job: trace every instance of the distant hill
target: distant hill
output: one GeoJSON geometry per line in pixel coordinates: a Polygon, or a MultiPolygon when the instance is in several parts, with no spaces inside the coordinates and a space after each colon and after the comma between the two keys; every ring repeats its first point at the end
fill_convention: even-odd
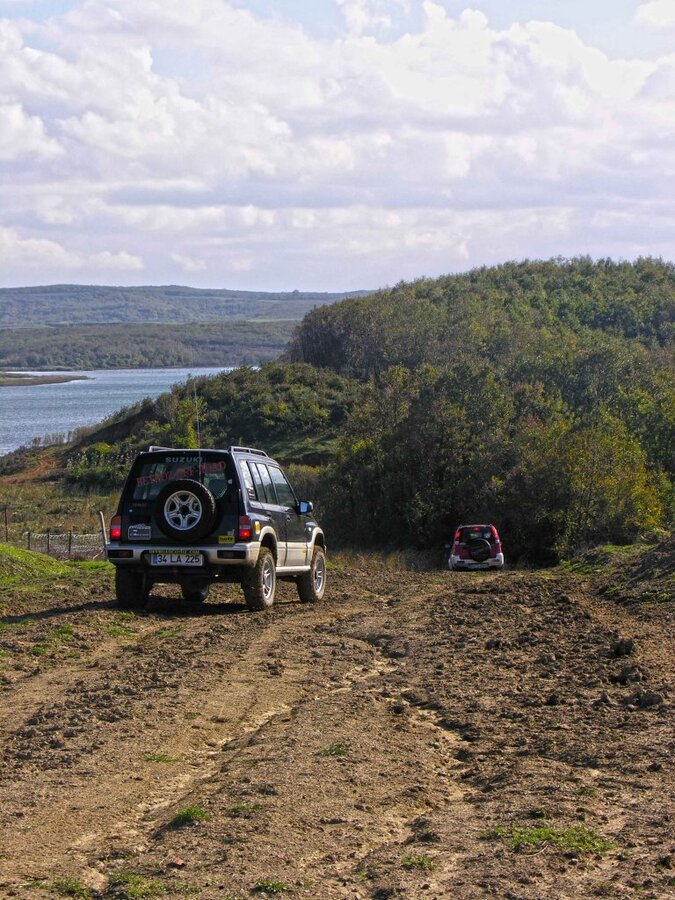
{"type": "Polygon", "coordinates": [[[283,320],[228,320],[219,322],[174,324],[138,323],[103,325],[80,325],[12,328],[0,331],[0,370],[23,369],[33,370],[138,368],[258,365],[278,357],[287,344],[297,323],[283,320]]]}
{"type": "Polygon", "coordinates": [[[311,309],[349,297],[364,295],[365,291],[333,293],[307,292],[257,292],[222,289],[199,289],[181,286],[140,286],[136,287],[54,285],[0,289],[0,327],[8,328],[51,325],[118,324],[147,322],[161,324],[210,322],[233,319],[300,320],[311,309]]]}

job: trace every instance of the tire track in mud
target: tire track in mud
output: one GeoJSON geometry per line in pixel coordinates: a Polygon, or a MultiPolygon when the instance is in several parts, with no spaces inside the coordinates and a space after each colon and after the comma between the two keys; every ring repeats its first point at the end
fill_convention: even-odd
{"type": "MultiPolygon", "coordinates": [[[[645,687],[668,679],[663,658],[671,632],[649,625],[648,659],[641,659],[642,631],[623,635],[631,620],[590,593],[587,583],[560,575],[504,572],[499,577],[355,571],[332,578],[332,597],[316,607],[282,602],[267,615],[230,614],[147,616],[148,630],[135,646],[114,651],[80,679],[70,670],[62,697],[44,698],[43,711],[56,706],[59,717],[86,711],[83,734],[63,749],[33,747],[35,757],[17,761],[19,817],[0,811],[10,837],[9,854],[0,860],[5,885],[32,877],[71,874],[101,891],[120,869],[160,881],[169,895],[199,891],[202,898],[246,897],[258,882],[283,882],[298,896],[329,900],[395,897],[427,898],[508,896],[531,900],[601,895],[631,896],[636,885],[647,899],[669,895],[667,859],[675,859],[672,841],[672,709],[668,702],[642,710],[630,701],[634,685],[620,681],[624,660],[612,650],[617,635],[637,638],[637,662],[646,666],[645,687]],[[514,853],[493,829],[537,826],[545,821],[556,828],[583,825],[618,843],[607,857],[567,854],[547,845],[532,855],[514,853]],[[166,827],[177,807],[199,805],[211,816],[203,825],[178,830],[166,827]],[[46,843],[42,871],[26,866],[38,838],[46,843]],[[173,763],[150,763],[143,756],[162,751],[173,763]],[[93,729],[101,745],[89,753],[86,737],[93,729]],[[183,627],[176,637],[158,637],[167,625],[183,627]]],[[[50,720],[31,727],[51,740],[50,720]]],[[[52,673],[41,686],[54,692],[57,673],[52,673]]]]}
{"type": "MultiPolygon", "coordinates": [[[[317,898],[342,898],[375,883],[385,892],[388,872],[400,864],[400,858],[431,849],[435,872],[426,874],[426,897],[446,896],[442,884],[451,881],[462,848],[453,853],[447,845],[441,858],[433,844],[438,839],[425,818],[429,814],[454,823],[459,834],[473,815],[456,774],[459,764],[454,760],[460,738],[438,723],[438,715],[402,697],[399,688],[390,686],[394,679],[405,688],[406,678],[399,670],[400,649],[379,639],[390,629],[392,597],[384,597],[355,613],[354,607],[341,619],[313,625],[306,644],[309,661],[314,658],[314,686],[295,704],[273,715],[253,731],[242,733],[222,747],[220,770],[201,784],[183,801],[209,810],[210,826],[198,835],[158,830],[137,863],[149,871],[161,870],[169,857],[189,858],[197,852],[207,869],[227,853],[225,884],[246,892],[255,881],[289,869],[298,892],[317,898]],[[326,751],[344,746],[344,755],[326,751]],[[247,873],[240,885],[236,872],[247,873]],[[296,884],[299,869],[303,885],[296,884]]],[[[395,602],[416,612],[439,591],[428,592],[395,602]]],[[[200,887],[207,897],[219,895],[212,884],[200,887]]]]}
{"type": "MultiPolygon", "coordinates": [[[[311,657],[296,662],[295,642],[322,624],[345,616],[345,609],[335,602],[313,607],[281,604],[268,616],[235,615],[233,625],[228,617],[175,617],[171,623],[181,627],[179,645],[156,638],[165,622],[144,623],[132,644],[121,649],[108,642],[97,647],[95,669],[48,672],[17,684],[4,737],[2,819],[7,837],[0,855],[0,881],[6,884],[58,872],[59,866],[86,872],[94,887],[101,878],[87,864],[106,845],[141,846],[148,831],[196,785],[214,776],[223,744],[257,732],[281,713],[291,712],[312,692],[311,657]],[[164,765],[146,761],[143,757],[156,752],[173,761],[164,765]]],[[[362,600],[348,606],[350,615],[367,601],[362,600]]]]}

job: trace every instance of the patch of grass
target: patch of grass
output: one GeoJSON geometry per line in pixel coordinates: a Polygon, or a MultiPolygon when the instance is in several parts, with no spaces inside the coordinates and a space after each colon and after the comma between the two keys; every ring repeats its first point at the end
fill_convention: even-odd
{"type": "Polygon", "coordinates": [[[62,577],[69,575],[69,569],[65,564],[46,555],[27,550],[8,544],[0,544],[0,586],[28,585],[32,581],[62,577]]]}
{"type": "Polygon", "coordinates": [[[401,863],[404,868],[408,870],[415,870],[425,872],[433,872],[437,867],[437,863],[432,859],[425,855],[405,855],[402,860],[401,863]]]}
{"type": "Polygon", "coordinates": [[[176,761],[165,753],[161,752],[155,752],[153,753],[148,753],[144,755],[143,759],[148,762],[153,762],[173,764],[176,761]]]}
{"type": "Polygon", "coordinates": [[[290,892],[292,888],[284,882],[270,879],[261,879],[253,886],[252,891],[256,893],[278,894],[290,892]]]}
{"type": "Polygon", "coordinates": [[[74,636],[74,628],[69,624],[62,624],[53,629],[50,635],[50,639],[54,641],[66,641],[71,640],[74,636]]]}
{"type": "Polygon", "coordinates": [[[178,625],[177,626],[164,628],[158,630],[156,634],[159,638],[166,639],[170,639],[176,637],[180,634],[182,630],[182,626],[178,625]]]}
{"type": "Polygon", "coordinates": [[[201,822],[206,821],[210,818],[209,814],[202,808],[198,806],[190,806],[178,811],[174,816],[169,823],[169,828],[179,828],[197,824],[201,822]]]}
{"type": "Polygon", "coordinates": [[[341,742],[336,742],[318,751],[317,755],[320,757],[343,757],[349,755],[351,751],[351,749],[348,744],[341,742]]]}
{"type": "MultiPolygon", "coordinates": [[[[56,651],[60,644],[71,641],[75,634],[73,627],[68,624],[63,624],[54,628],[47,637],[37,642],[30,650],[31,655],[39,657],[45,656],[52,651],[56,651]]],[[[74,651],[70,651],[77,656],[80,656],[74,651]]]]}
{"type": "Polygon", "coordinates": [[[375,863],[371,862],[359,864],[355,874],[358,880],[363,882],[378,879],[380,876],[380,869],[375,863]]]}
{"type": "Polygon", "coordinates": [[[117,900],[143,900],[154,897],[163,896],[166,892],[165,886],[160,880],[154,880],[132,873],[121,872],[113,875],[110,882],[113,897],[117,900]]]}
{"type": "Polygon", "coordinates": [[[599,835],[596,831],[582,824],[578,824],[561,829],[557,829],[548,825],[542,825],[534,827],[524,827],[516,825],[497,828],[485,834],[484,838],[499,837],[505,839],[511,850],[518,851],[540,849],[548,845],[557,847],[561,849],[574,851],[580,854],[587,853],[603,854],[615,848],[615,844],[599,835]]]}
{"type": "Polygon", "coordinates": [[[135,631],[127,625],[116,623],[111,625],[106,629],[108,634],[113,637],[122,638],[130,638],[135,636],[135,631]]]}
{"type": "Polygon", "coordinates": [[[8,622],[0,622],[0,632],[1,632],[7,629],[14,628],[20,629],[26,626],[34,624],[35,620],[31,617],[27,617],[20,620],[16,620],[8,622]]]}
{"type": "Polygon", "coordinates": [[[199,714],[200,713],[190,711],[186,711],[183,715],[186,720],[194,720],[198,718],[199,714]]]}
{"type": "Polygon", "coordinates": [[[69,877],[64,877],[55,881],[52,888],[58,893],[64,896],[79,898],[82,900],[91,900],[91,893],[88,888],[75,878],[69,877]]]}
{"type": "MultiPolygon", "coordinates": [[[[592,549],[578,556],[560,563],[560,568],[567,573],[583,576],[596,574],[609,569],[623,560],[628,560],[635,556],[636,547],[631,545],[622,546],[607,544],[592,549]]],[[[645,547],[640,550],[648,549],[645,547]]]]}
{"type": "Polygon", "coordinates": [[[80,560],[78,561],[70,561],[66,564],[80,570],[89,571],[102,571],[113,572],[113,565],[106,560],[80,560]]]}

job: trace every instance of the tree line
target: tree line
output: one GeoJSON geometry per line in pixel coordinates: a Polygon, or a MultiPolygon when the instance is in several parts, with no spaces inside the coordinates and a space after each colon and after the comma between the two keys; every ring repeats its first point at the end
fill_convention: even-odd
{"type": "Polygon", "coordinates": [[[675,418],[674,337],[675,271],[671,264],[647,259],[628,264],[582,259],[507,264],[434,280],[425,279],[311,311],[296,330],[282,362],[232,372],[176,389],[138,413],[127,433],[121,420],[115,438],[129,446],[149,442],[194,441],[197,408],[203,445],[257,444],[292,465],[305,493],[311,489],[332,540],[362,546],[441,546],[459,522],[490,520],[499,527],[511,558],[550,559],[599,542],[627,542],[672,528],[675,511],[673,484],[675,418]]]}

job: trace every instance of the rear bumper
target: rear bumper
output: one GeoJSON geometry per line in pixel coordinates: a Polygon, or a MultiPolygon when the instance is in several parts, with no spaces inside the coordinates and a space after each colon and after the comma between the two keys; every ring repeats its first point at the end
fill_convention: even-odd
{"type": "Polygon", "coordinates": [[[174,572],[178,570],[198,576],[211,570],[230,567],[251,567],[256,564],[261,546],[259,542],[229,544],[221,546],[202,546],[198,545],[182,546],[173,546],[144,544],[140,546],[119,542],[108,542],[105,547],[107,559],[116,566],[140,567],[161,577],[163,573],[174,572]],[[204,557],[204,566],[152,566],[151,555],[156,552],[165,554],[169,552],[198,552],[204,557]]]}
{"type": "Polygon", "coordinates": [[[479,562],[469,559],[464,559],[458,556],[450,555],[448,562],[449,568],[457,570],[462,569],[472,570],[477,569],[484,569],[502,568],[504,565],[504,553],[499,553],[494,557],[483,562],[479,562]]]}

